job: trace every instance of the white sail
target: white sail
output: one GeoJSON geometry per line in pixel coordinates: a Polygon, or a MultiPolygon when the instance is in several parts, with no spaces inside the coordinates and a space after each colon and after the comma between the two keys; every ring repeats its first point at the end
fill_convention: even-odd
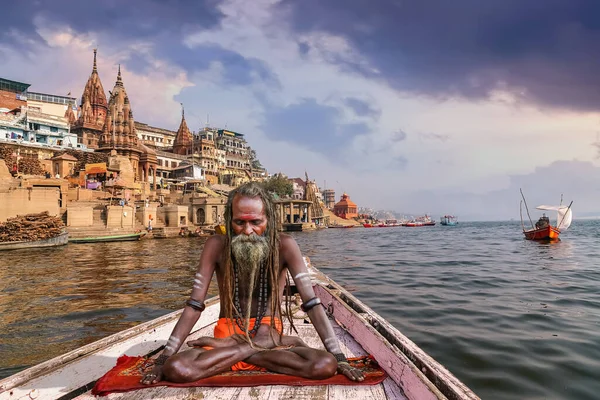
{"type": "Polygon", "coordinates": [[[536,209],[540,210],[553,211],[558,211],[561,209],[567,209],[567,206],[555,206],[541,205],[536,207],[536,209]]]}
{"type": "Polygon", "coordinates": [[[562,231],[568,229],[572,221],[572,209],[570,208],[564,208],[566,209],[560,208],[562,209],[558,210],[557,217],[557,224],[558,224],[557,228],[562,231]]]}

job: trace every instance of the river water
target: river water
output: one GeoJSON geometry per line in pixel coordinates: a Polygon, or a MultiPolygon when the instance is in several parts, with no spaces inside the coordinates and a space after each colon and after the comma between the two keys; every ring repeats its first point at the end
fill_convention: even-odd
{"type": "MultiPolygon", "coordinates": [[[[335,229],[294,234],[301,248],[315,266],[346,287],[447,368],[484,399],[600,399],[600,269],[597,261],[600,255],[600,221],[575,221],[559,242],[546,244],[522,240],[519,222],[462,223],[454,227],[335,229]]],[[[52,249],[6,252],[0,256],[0,378],[4,377],[98,339],[180,308],[190,292],[195,268],[204,240],[200,238],[72,245],[52,249]]]]}

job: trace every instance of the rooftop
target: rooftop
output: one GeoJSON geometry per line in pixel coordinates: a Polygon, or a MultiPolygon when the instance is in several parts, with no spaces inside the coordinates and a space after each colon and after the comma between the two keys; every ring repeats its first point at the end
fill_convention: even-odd
{"type": "Polygon", "coordinates": [[[2,90],[16,93],[20,93],[24,92],[29,88],[30,84],[16,81],[9,80],[4,78],[0,78],[0,90],[2,90]]]}
{"type": "Polygon", "coordinates": [[[51,94],[32,92],[26,92],[27,100],[32,101],[39,101],[48,103],[63,104],[76,104],[76,98],[68,96],[64,96],[51,94]]]}
{"type": "Polygon", "coordinates": [[[176,135],[176,132],[174,131],[162,128],[155,127],[141,122],[135,121],[135,127],[137,131],[141,130],[165,135],[174,136],[176,135]]]}

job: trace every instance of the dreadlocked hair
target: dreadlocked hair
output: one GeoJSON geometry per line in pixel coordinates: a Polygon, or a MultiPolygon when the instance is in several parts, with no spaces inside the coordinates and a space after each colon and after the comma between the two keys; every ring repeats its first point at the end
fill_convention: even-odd
{"type": "MultiPolygon", "coordinates": [[[[220,292],[223,297],[224,315],[228,320],[233,320],[234,314],[242,318],[242,310],[235,309],[233,297],[234,293],[234,274],[231,243],[233,237],[232,228],[233,210],[232,205],[236,196],[261,199],[267,222],[265,236],[269,243],[269,252],[265,261],[265,265],[268,281],[270,303],[269,308],[272,317],[270,323],[271,328],[276,328],[274,317],[282,317],[281,300],[279,294],[279,284],[278,280],[281,270],[279,263],[279,252],[280,240],[277,222],[277,215],[272,195],[265,190],[259,183],[250,182],[240,186],[229,193],[224,216],[226,228],[226,235],[223,265],[224,269],[223,280],[220,286],[220,292]]],[[[293,322],[293,316],[289,299],[291,293],[290,282],[286,278],[285,314],[290,323],[290,331],[297,331],[293,322]]],[[[246,341],[252,346],[252,341],[249,336],[250,323],[245,326],[246,341]]],[[[279,336],[280,342],[284,333],[280,332],[279,336]]]]}

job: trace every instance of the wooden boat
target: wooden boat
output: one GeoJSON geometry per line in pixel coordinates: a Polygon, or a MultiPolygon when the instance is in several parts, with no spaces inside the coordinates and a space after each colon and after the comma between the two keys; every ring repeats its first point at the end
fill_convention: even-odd
{"type": "MultiPolygon", "coordinates": [[[[177,399],[182,398],[223,399],[247,399],[251,398],[290,399],[302,398],[321,399],[351,398],[356,399],[458,399],[471,400],[480,399],[469,388],[384,319],[343,288],[311,266],[307,260],[315,292],[326,308],[343,351],[347,357],[371,354],[389,375],[382,383],[372,386],[270,386],[244,387],[199,387],[191,388],[153,387],[131,392],[110,394],[109,399],[177,399]]],[[[82,347],[6,378],[0,381],[0,400],[27,399],[69,399],[90,400],[95,398],[89,390],[99,378],[115,365],[117,358],[123,354],[153,356],[164,347],[169,336],[182,311],[176,311],[82,347]]],[[[186,341],[202,336],[211,336],[220,312],[218,297],[206,301],[207,306],[186,341]]],[[[321,342],[313,326],[308,323],[297,323],[296,327],[302,339],[313,346],[322,348],[321,342]]]]}
{"type": "Polygon", "coordinates": [[[97,236],[93,237],[71,238],[69,239],[69,243],[85,243],[108,242],[136,241],[139,240],[146,235],[146,232],[140,232],[136,233],[115,235],[97,236]]]}
{"type": "Polygon", "coordinates": [[[330,225],[327,227],[332,228],[346,228],[346,229],[350,228],[354,228],[354,225],[339,225],[333,224],[335,225],[330,225]]]}
{"type": "Polygon", "coordinates": [[[13,250],[34,248],[45,247],[51,247],[65,245],[68,243],[68,234],[69,233],[65,232],[61,234],[52,238],[42,240],[34,241],[24,241],[4,242],[0,242],[0,251],[7,250],[13,250]]]}
{"type": "Polygon", "coordinates": [[[521,221],[523,233],[526,240],[548,240],[550,241],[559,240],[560,233],[568,228],[572,221],[572,208],[571,210],[572,200],[569,206],[562,206],[562,197],[560,206],[553,206],[541,205],[536,207],[536,209],[546,211],[557,211],[556,224],[552,227],[549,218],[544,215],[534,224],[532,220],[523,194],[521,189],[522,200],[520,206],[521,221]],[[526,229],[523,221],[522,206],[525,203],[526,211],[531,223],[532,229],[526,229]]]}
{"type": "Polygon", "coordinates": [[[541,228],[526,230],[523,231],[526,239],[529,240],[555,240],[559,239],[560,230],[555,227],[549,225],[545,227],[541,228]]]}
{"type": "Polygon", "coordinates": [[[370,223],[364,223],[363,226],[365,228],[371,228],[374,226],[370,223]]]}

